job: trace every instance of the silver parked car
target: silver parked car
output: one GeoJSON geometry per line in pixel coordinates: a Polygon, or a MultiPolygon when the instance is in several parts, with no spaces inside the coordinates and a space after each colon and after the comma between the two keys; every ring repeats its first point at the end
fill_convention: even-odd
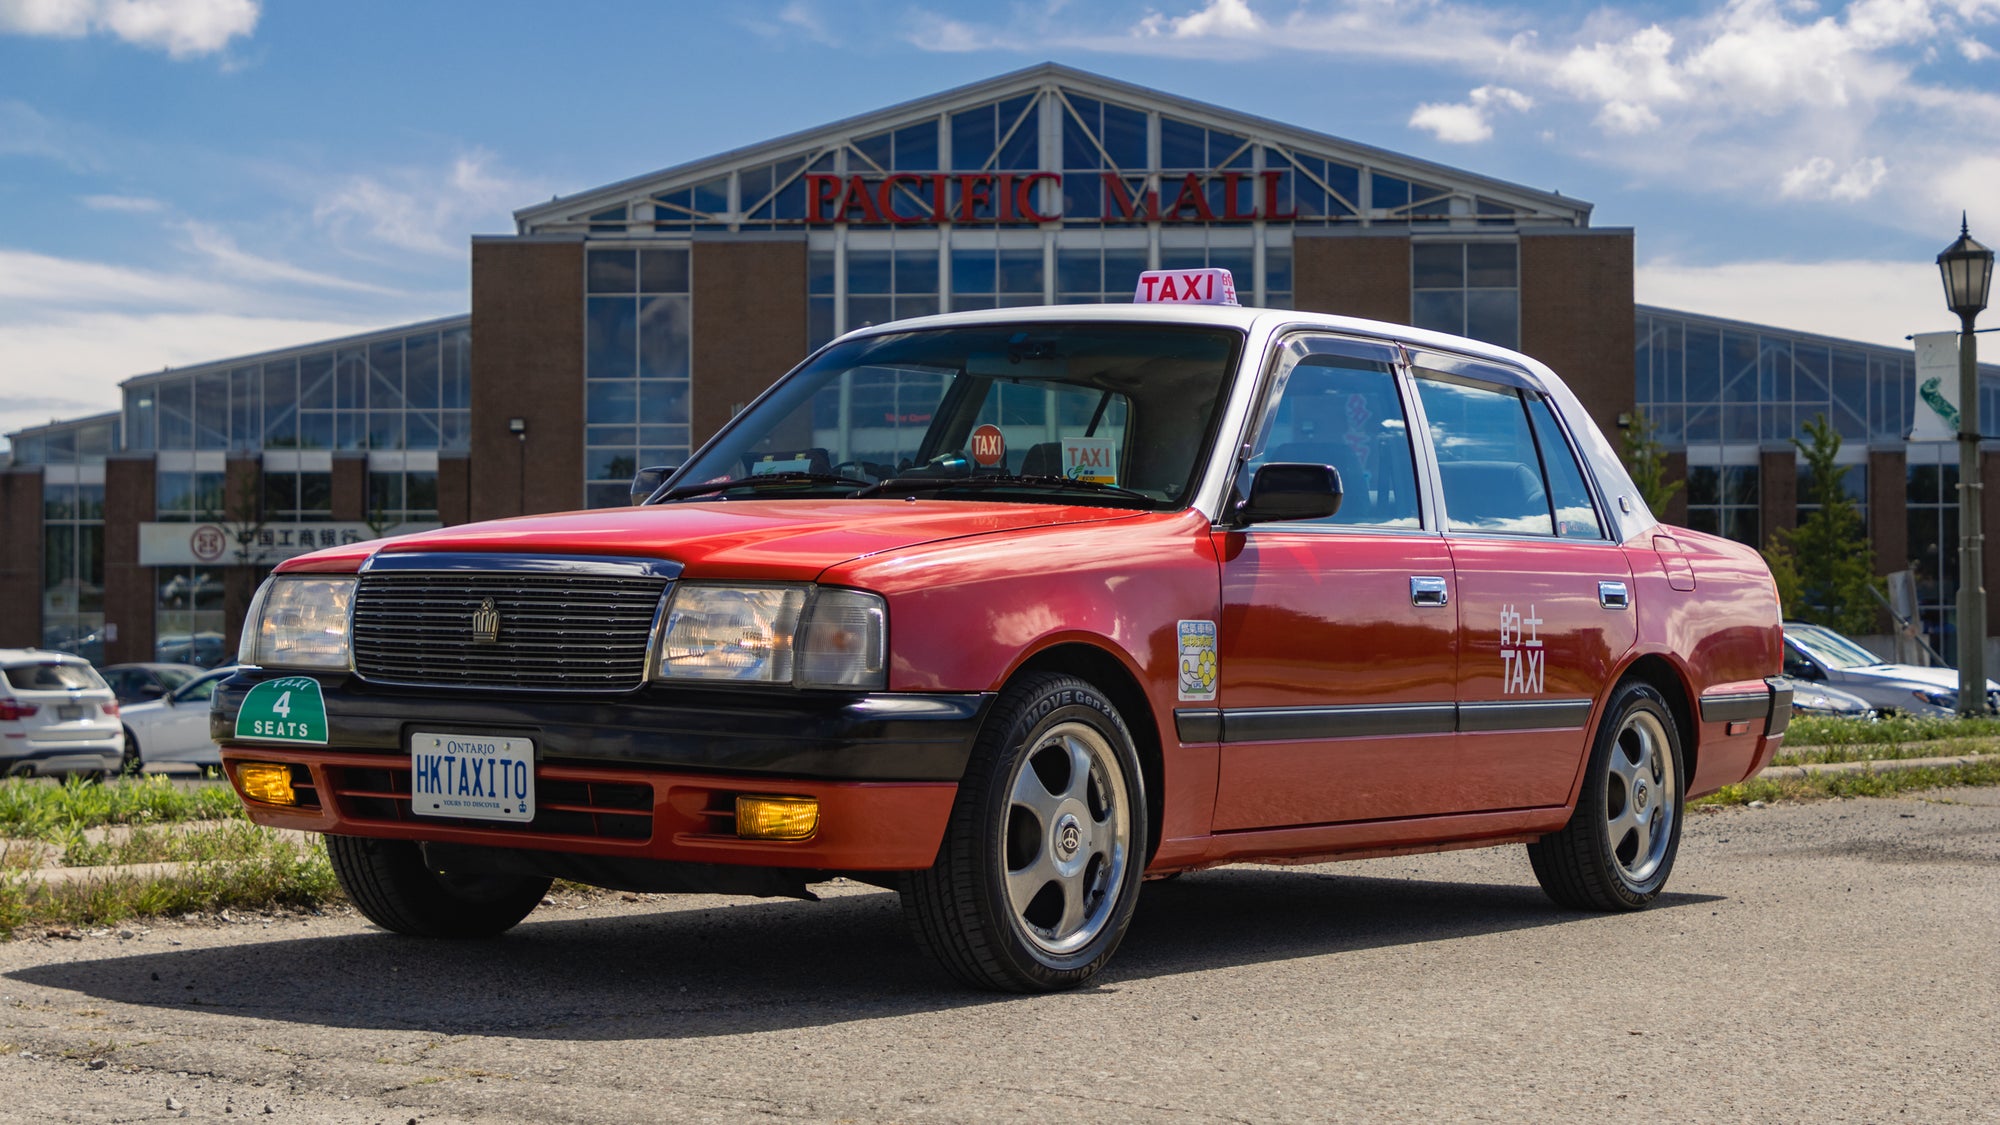
{"type": "Polygon", "coordinates": [[[125,739],[114,694],[89,661],[71,654],[35,649],[0,649],[0,776],[102,775],[118,769],[125,739]]]}
{"type": "MultiPolygon", "coordinates": [[[[1857,695],[1882,712],[1897,712],[1923,717],[1950,717],[1957,712],[1958,674],[1955,669],[1888,663],[1845,636],[1821,626],[1797,622],[1784,623],[1785,675],[1827,685],[1857,695]]],[[[1987,707],[1989,711],[2000,705],[2000,684],[1987,680],[1987,707]]]]}

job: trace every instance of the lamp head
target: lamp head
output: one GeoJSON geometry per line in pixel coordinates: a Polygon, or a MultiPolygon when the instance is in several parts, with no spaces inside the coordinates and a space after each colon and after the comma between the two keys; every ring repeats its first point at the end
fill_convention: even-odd
{"type": "Polygon", "coordinates": [[[1994,251],[1971,239],[1963,212],[1960,238],[1937,256],[1949,310],[1961,317],[1974,315],[1986,308],[1994,265],[1994,251]]]}

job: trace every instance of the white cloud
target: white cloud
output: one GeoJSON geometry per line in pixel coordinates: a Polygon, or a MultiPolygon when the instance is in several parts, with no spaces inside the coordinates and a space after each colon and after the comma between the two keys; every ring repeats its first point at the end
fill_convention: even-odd
{"type": "Polygon", "coordinates": [[[1154,12],[1139,23],[1141,34],[1190,38],[1258,35],[1268,27],[1250,8],[1246,0],[1210,0],[1208,6],[1184,16],[1170,18],[1154,12]]]}
{"type": "Polygon", "coordinates": [[[74,38],[94,33],[107,33],[135,46],[163,50],[176,59],[214,53],[226,47],[232,39],[252,34],[260,14],[259,0],[0,0],[0,32],[34,36],[74,38]]]}
{"type": "Polygon", "coordinates": [[[392,250],[462,258],[469,236],[476,230],[512,232],[511,210],[522,202],[551,194],[543,183],[512,177],[494,169],[491,154],[476,151],[456,157],[447,169],[401,169],[382,175],[357,175],[349,177],[314,205],[313,218],[356,253],[365,253],[371,245],[392,250]]]}
{"type": "Polygon", "coordinates": [[[253,283],[286,283],[310,288],[394,296],[401,295],[394,289],[309,270],[241,250],[233,237],[213,225],[190,220],[179,224],[187,239],[189,247],[210,260],[227,276],[253,283]]]}
{"type": "Polygon", "coordinates": [[[1857,160],[1836,175],[1837,164],[1825,156],[1815,156],[1784,173],[1780,183],[1780,193],[1783,198],[1826,199],[1849,201],[1864,200],[1873,195],[1887,177],[1887,166],[1882,157],[1868,157],[1857,160]]]}
{"type": "Polygon", "coordinates": [[[1995,51],[1980,40],[1968,38],[1959,42],[1958,47],[1959,52],[1966,60],[1977,63],[1994,57],[1995,51]]]}
{"type": "Polygon", "coordinates": [[[145,213],[156,213],[165,209],[165,204],[158,199],[110,194],[94,194],[80,197],[79,201],[87,208],[92,210],[140,214],[145,213]]]}
{"type": "Polygon", "coordinates": [[[1935,266],[1928,260],[1747,261],[1700,266],[1663,259],[1639,264],[1635,271],[1635,297],[1641,303],[1893,347],[1908,347],[1903,337],[1914,332],[1951,329],[1956,321],[1945,309],[1935,266]]]}
{"type": "Polygon", "coordinates": [[[1449,143],[1474,143],[1489,139],[1493,132],[1491,121],[1492,112],[1496,110],[1525,111],[1533,107],[1533,99],[1511,88],[1488,85],[1471,90],[1467,103],[1426,103],[1419,106],[1409,120],[1409,126],[1432,132],[1439,140],[1449,143]]]}

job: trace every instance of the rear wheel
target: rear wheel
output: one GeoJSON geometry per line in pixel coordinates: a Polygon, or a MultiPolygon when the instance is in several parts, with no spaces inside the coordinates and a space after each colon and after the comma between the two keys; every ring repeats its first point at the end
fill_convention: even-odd
{"type": "Polygon", "coordinates": [[[1663,889],[1677,855],[1683,808],[1682,750],[1676,725],[1664,698],[1651,685],[1629,680],[1614,691],[1595,745],[1575,811],[1566,827],[1527,846],[1531,865],[1544,891],[1558,904],[1575,908],[1613,911],[1642,909],[1663,889]]]}
{"type": "Polygon", "coordinates": [[[422,937],[467,939],[494,937],[516,925],[538,905],[552,882],[548,878],[485,873],[463,874],[435,870],[425,862],[419,845],[406,841],[327,835],[326,846],[335,874],[351,901],[372,922],[393,932],[422,937]]]}
{"type": "Polygon", "coordinates": [[[916,939],[953,975],[977,988],[1044,993],[1081,984],[1101,969],[1122,939],[1134,909],[1145,862],[1147,817],[1143,782],[1130,733],[1116,709],[1096,688],[1072,676],[1043,673],[1025,677],[1003,692],[971,758],[937,861],[931,869],[912,875],[903,892],[905,916],[916,939]]]}

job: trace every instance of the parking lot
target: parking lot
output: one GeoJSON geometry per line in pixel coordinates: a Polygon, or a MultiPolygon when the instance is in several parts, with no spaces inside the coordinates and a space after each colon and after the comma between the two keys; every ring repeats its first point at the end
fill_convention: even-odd
{"type": "Polygon", "coordinates": [[[1095,987],[1036,999],[965,993],[904,938],[894,895],[838,884],[819,902],[604,896],[547,906],[501,942],[451,945],[392,938],[351,915],[167,922],[68,940],[33,936],[0,947],[0,1119],[74,1121],[262,1117],[300,1121],[579,1121],[764,1118],[874,1121],[1093,1118],[1105,1120],[1975,1120],[1999,1095],[1989,1049],[2000,1027],[2000,790],[1957,789],[1917,798],[1823,802],[1695,813],[1674,882],[1652,911],[1619,917],[1559,913],[1537,891],[1518,847],[1298,868],[1230,867],[1147,886],[1127,944],[1095,987]]]}

